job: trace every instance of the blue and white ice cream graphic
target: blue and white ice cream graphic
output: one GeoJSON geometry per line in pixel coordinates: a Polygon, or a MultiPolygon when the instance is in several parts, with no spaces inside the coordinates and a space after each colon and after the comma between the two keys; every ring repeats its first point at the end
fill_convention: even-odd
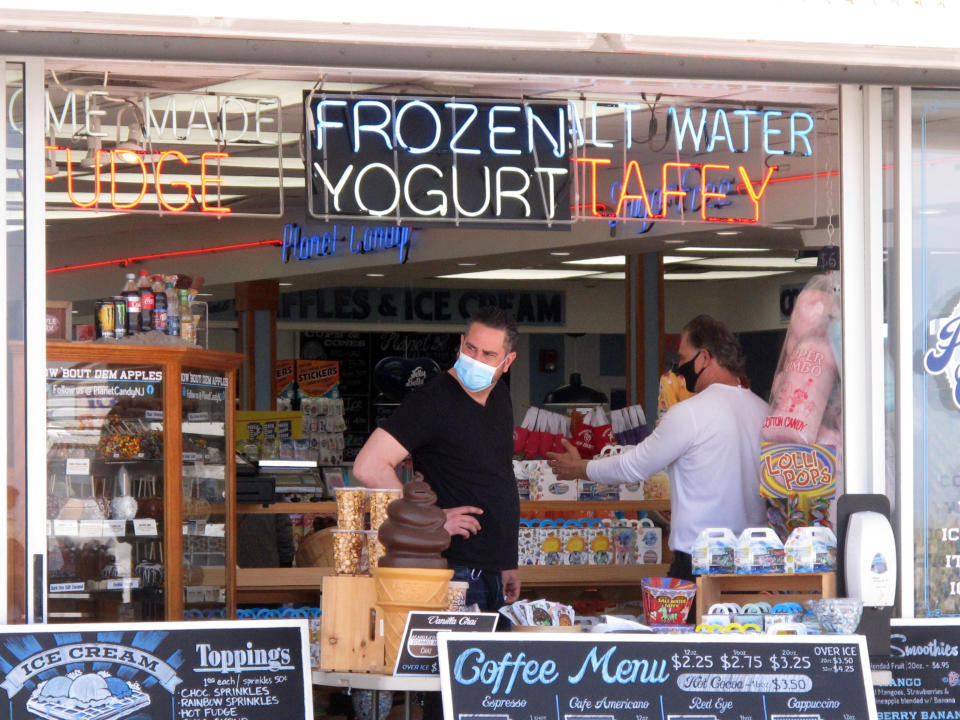
{"type": "Polygon", "coordinates": [[[142,692],[138,683],[125,681],[106,672],[87,673],[77,670],[65,676],[57,676],[38,684],[27,702],[27,709],[39,717],[51,720],[115,720],[150,704],[150,697],[142,692]]]}

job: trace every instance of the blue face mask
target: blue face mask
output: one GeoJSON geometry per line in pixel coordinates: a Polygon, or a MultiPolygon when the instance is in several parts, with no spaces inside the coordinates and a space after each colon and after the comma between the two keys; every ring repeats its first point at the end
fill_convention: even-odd
{"type": "Polygon", "coordinates": [[[456,374],[466,389],[472,392],[483,390],[490,386],[496,371],[506,359],[495,366],[490,366],[466,355],[461,352],[454,366],[456,374]]]}

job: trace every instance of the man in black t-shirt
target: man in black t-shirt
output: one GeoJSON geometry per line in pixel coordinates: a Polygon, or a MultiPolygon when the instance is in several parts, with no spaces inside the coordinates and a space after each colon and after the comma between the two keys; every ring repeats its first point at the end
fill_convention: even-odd
{"type": "Polygon", "coordinates": [[[422,473],[438,496],[438,504],[447,514],[445,527],[451,536],[451,544],[445,555],[456,579],[469,582],[466,604],[476,603],[482,611],[492,611],[519,598],[520,584],[517,572],[517,545],[519,522],[519,500],[512,467],[513,417],[509,391],[502,377],[517,357],[513,349],[518,330],[510,314],[496,307],[483,307],[472,316],[462,337],[459,357],[454,366],[408,396],[381,428],[374,431],[354,461],[353,474],[367,487],[401,487],[395,468],[408,454],[412,456],[414,470],[422,473]]]}

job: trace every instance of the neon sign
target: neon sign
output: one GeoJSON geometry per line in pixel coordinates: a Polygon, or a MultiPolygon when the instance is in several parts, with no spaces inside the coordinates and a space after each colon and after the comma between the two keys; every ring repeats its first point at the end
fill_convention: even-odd
{"type": "Polygon", "coordinates": [[[499,222],[546,225],[570,222],[570,143],[566,102],[495,101],[451,98],[418,98],[324,94],[307,98],[310,127],[307,140],[310,214],[322,218],[387,218],[391,220],[446,223],[499,222]]]}
{"type": "Polygon", "coordinates": [[[327,219],[367,217],[402,221],[459,223],[535,223],[549,227],[571,221],[601,219],[611,223],[640,220],[643,233],[656,221],[693,221],[706,223],[755,224],[761,220],[761,205],[770,187],[778,182],[779,159],[788,155],[795,170],[815,155],[817,122],[813,113],[798,109],[670,106],[657,108],[648,103],[567,101],[553,104],[521,101],[324,94],[307,98],[310,214],[327,219]],[[655,111],[660,113],[662,142],[653,147],[655,111]],[[642,124],[650,125],[649,138],[637,139],[635,130],[642,124]],[[561,202],[572,184],[578,190],[573,204],[561,202]],[[657,161],[659,153],[669,154],[669,161],[657,161]]]}
{"type": "MultiPolygon", "coordinates": [[[[65,150],[67,195],[74,207],[81,209],[99,208],[119,211],[137,209],[146,196],[149,186],[154,190],[157,202],[169,213],[182,213],[192,208],[209,214],[229,214],[231,209],[220,205],[217,189],[225,180],[218,174],[217,161],[231,156],[227,153],[213,152],[202,152],[198,162],[192,164],[183,153],[173,150],[162,151],[155,163],[148,164],[140,153],[129,150],[96,150],[92,180],[92,188],[81,191],[76,187],[77,170],[71,148],[47,145],[45,150],[65,150]],[[133,200],[121,202],[117,189],[121,163],[135,166],[139,178],[135,185],[137,189],[133,200]],[[165,162],[178,163],[200,173],[197,176],[198,199],[192,183],[181,180],[165,182],[164,177],[165,162]],[[109,180],[109,194],[102,191],[105,172],[109,180]],[[175,205],[170,202],[173,197],[184,202],[175,205]]],[[[46,179],[49,183],[55,176],[47,175],[46,179]]]]}
{"type": "Polygon", "coordinates": [[[398,254],[398,264],[405,264],[408,258],[411,240],[411,228],[402,226],[357,226],[353,225],[341,226],[334,224],[331,229],[320,233],[305,232],[296,224],[287,224],[283,227],[281,260],[285,264],[292,260],[302,260],[319,259],[339,254],[364,254],[394,249],[398,254]]]}
{"type": "Polygon", "coordinates": [[[283,144],[296,136],[284,137],[280,101],[278,97],[189,92],[163,93],[136,92],[127,87],[101,87],[79,90],[50,85],[46,90],[45,133],[48,137],[45,205],[53,219],[58,211],[84,210],[93,212],[268,216],[283,216],[283,144]]]}

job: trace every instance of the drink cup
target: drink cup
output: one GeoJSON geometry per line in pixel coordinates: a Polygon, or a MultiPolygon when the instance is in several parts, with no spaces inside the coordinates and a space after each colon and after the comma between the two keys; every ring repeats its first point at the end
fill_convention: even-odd
{"type": "Polygon", "coordinates": [[[469,583],[465,581],[450,581],[447,593],[448,611],[455,612],[459,612],[463,611],[466,604],[466,599],[469,583]]]}
{"type": "Polygon", "coordinates": [[[370,530],[377,530],[387,518],[387,509],[390,503],[400,498],[402,494],[402,490],[398,489],[370,489],[367,494],[370,517],[370,530]]]}
{"type": "Polygon", "coordinates": [[[346,530],[364,530],[365,488],[350,487],[336,488],[336,497],[338,517],[338,528],[346,530]]]}
{"type": "Polygon", "coordinates": [[[364,531],[333,529],[334,561],[334,570],[337,575],[359,575],[362,571],[361,563],[363,553],[364,531]]]}

